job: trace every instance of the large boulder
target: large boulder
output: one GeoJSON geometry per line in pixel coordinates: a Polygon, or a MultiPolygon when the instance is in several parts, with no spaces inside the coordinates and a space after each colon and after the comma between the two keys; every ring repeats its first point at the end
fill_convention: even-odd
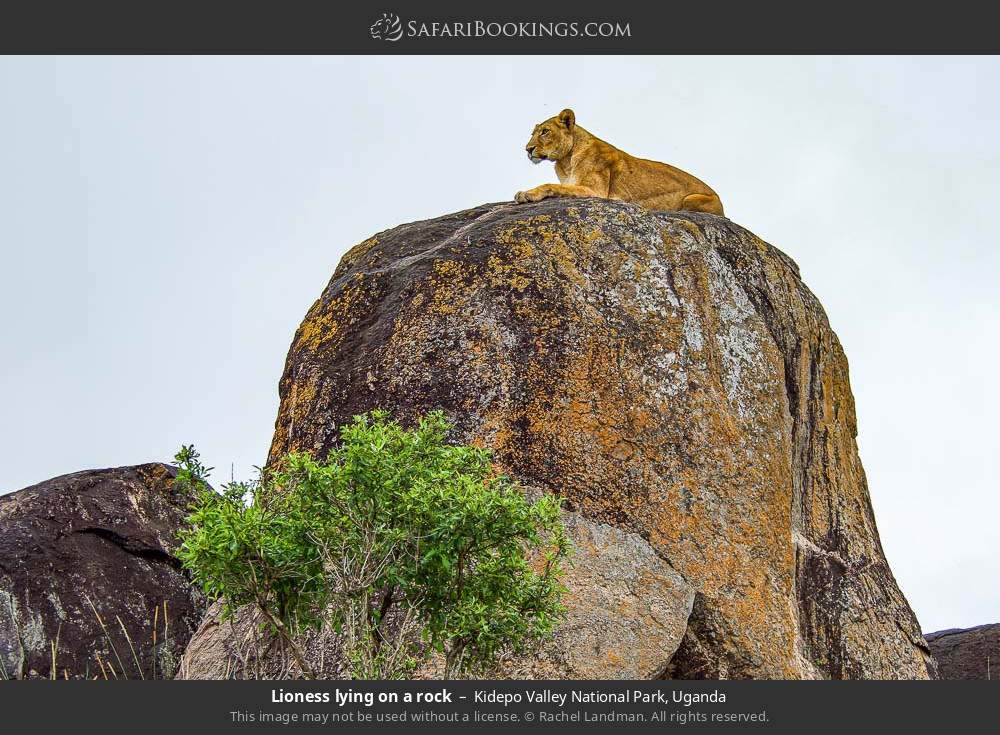
{"type": "Polygon", "coordinates": [[[948,629],[924,635],[938,666],[938,679],[1000,679],[1000,624],[989,624],[966,629],[948,629]]]}
{"type": "Polygon", "coordinates": [[[174,483],[176,470],[159,462],[129,467],[84,471],[58,477],[0,497],[0,662],[7,677],[132,678],[169,678],[174,672],[188,640],[199,622],[205,607],[202,595],[192,587],[175,554],[178,534],[193,496],[174,483]]]}
{"type": "MultiPolygon", "coordinates": [[[[789,257],[729,220],[709,214],[649,212],[631,204],[595,199],[554,199],[530,205],[494,204],[395,228],[362,242],[347,253],[296,333],[285,366],[270,461],[293,449],[322,455],[336,443],[338,427],[368,409],[385,408],[406,423],[431,409],[443,409],[456,425],[455,440],[492,447],[498,467],[532,488],[561,495],[570,513],[622,533],[623,544],[595,545],[590,565],[605,572],[584,582],[613,589],[648,574],[622,568],[622,548],[642,567],[648,549],[673,571],[651,585],[669,587],[673,572],[694,592],[690,613],[670,609],[684,633],[677,646],[669,636],[656,640],[658,664],[622,668],[632,637],[585,671],[588,676],[667,676],[681,678],[926,678],[932,665],[921,631],[884,558],[856,445],[856,421],[845,356],[820,306],[789,257]]],[[[609,596],[572,593],[610,620],[630,621],[644,613],[609,596]]],[[[557,637],[564,662],[593,644],[568,624],[557,637]]]]}

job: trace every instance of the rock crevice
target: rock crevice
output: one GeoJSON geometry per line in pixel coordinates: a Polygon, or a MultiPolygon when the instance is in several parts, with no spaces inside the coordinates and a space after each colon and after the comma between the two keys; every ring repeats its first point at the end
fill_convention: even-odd
{"type": "Polygon", "coordinates": [[[166,564],[178,570],[182,570],[182,563],[177,557],[161,548],[141,545],[136,545],[133,540],[129,539],[110,529],[98,527],[86,527],[71,530],[76,534],[89,534],[97,537],[119,548],[124,552],[133,556],[152,561],[166,564]]]}

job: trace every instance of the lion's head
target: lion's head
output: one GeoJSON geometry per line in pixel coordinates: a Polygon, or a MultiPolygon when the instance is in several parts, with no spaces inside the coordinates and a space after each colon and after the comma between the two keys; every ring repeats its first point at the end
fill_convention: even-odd
{"type": "Polygon", "coordinates": [[[544,160],[556,161],[568,156],[573,146],[573,129],[575,125],[575,113],[570,109],[565,109],[557,115],[543,121],[535,126],[526,148],[529,159],[536,164],[544,160]]]}

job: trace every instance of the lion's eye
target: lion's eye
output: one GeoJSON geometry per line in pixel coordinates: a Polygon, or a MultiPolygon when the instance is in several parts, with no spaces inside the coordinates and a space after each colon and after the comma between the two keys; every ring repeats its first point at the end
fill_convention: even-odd
{"type": "Polygon", "coordinates": [[[543,137],[547,135],[548,135],[549,131],[548,129],[543,129],[541,132],[540,136],[543,137]]]}

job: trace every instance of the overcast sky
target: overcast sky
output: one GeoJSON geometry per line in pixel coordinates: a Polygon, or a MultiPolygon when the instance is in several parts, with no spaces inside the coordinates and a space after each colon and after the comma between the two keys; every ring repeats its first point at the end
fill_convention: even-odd
{"type": "Polygon", "coordinates": [[[517,190],[555,179],[550,165],[531,167],[522,150],[534,122],[572,105],[582,126],[634,154],[677,164],[719,190],[730,217],[791,255],[824,306],[847,351],[858,409],[861,451],[887,556],[925,631],[1000,621],[997,387],[1000,246],[1000,60],[965,58],[276,58],[0,58],[0,492],[80,469],[169,459],[180,443],[196,443],[220,479],[248,475],[265,460],[277,407],[277,383],[293,332],[347,248],[377,231],[511,196],[517,190]]]}

